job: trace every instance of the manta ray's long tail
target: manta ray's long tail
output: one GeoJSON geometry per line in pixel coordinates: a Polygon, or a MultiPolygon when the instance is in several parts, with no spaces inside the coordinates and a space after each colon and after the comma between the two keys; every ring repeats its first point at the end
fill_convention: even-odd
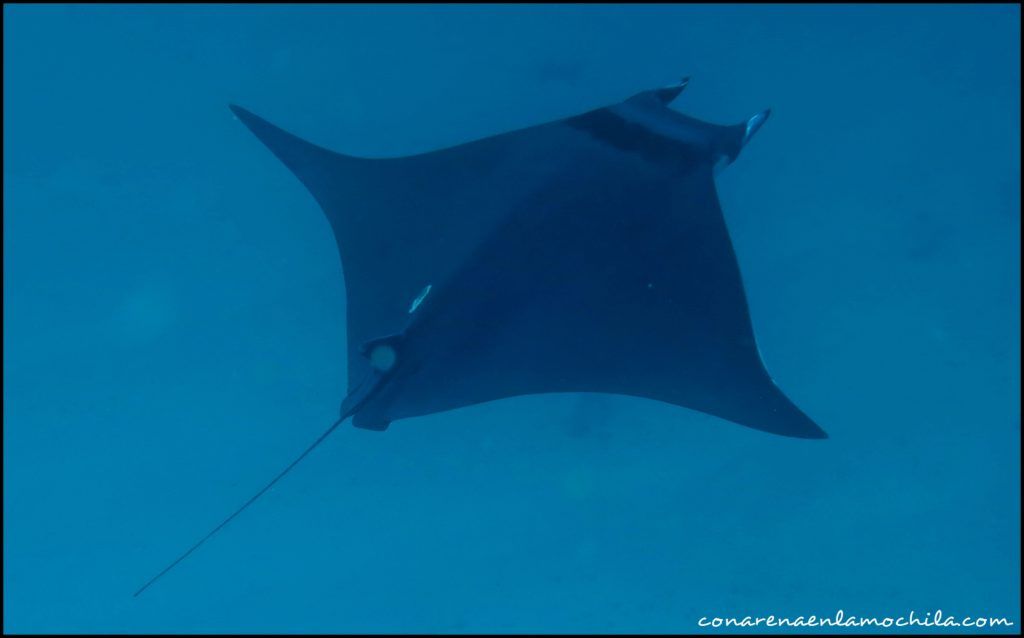
{"type": "Polygon", "coordinates": [[[311,452],[317,447],[340,425],[350,416],[356,412],[365,400],[376,388],[380,380],[380,375],[372,374],[367,376],[357,388],[347,396],[341,406],[339,418],[334,422],[296,458],[263,487],[232,513],[197,542],[139,588],[132,596],[136,597],[171,570],[217,533],[236,517],[264,494],[297,465],[311,452]]]}
{"type": "Polygon", "coordinates": [[[133,594],[135,598],[191,554],[265,493],[291,470],[336,429],[349,415],[343,415],[338,419],[295,459],[261,489],[196,543],[148,581],[133,594]]]}

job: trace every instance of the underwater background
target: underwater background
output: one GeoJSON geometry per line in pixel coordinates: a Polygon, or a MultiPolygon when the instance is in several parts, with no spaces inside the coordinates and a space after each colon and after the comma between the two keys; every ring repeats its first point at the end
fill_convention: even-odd
{"type": "Polygon", "coordinates": [[[1020,628],[1020,10],[1018,6],[4,6],[4,74],[4,630],[13,632],[700,632],[700,617],[918,614],[1007,617],[1020,628]],[[782,389],[831,436],[825,441],[776,437],[683,408],[631,397],[569,394],[520,397],[394,423],[385,434],[342,427],[259,502],[138,599],[131,594],[280,470],[334,419],[346,385],[344,283],[334,239],[318,206],[300,183],[226,108],[232,101],[315,143],[353,155],[392,156],[428,151],[602,107],[688,75],[693,80],[673,108],[702,119],[732,125],[769,106],[773,115],[741,157],[716,180],[766,365],[782,389]]]}

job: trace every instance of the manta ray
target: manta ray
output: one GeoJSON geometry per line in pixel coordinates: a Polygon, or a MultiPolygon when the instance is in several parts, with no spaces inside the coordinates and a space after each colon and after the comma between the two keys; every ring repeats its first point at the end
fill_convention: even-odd
{"type": "Polygon", "coordinates": [[[770,115],[766,109],[740,124],[725,126],[697,120],[669,107],[689,82],[685,79],[673,85],[644,91],[621,102],[563,119],[422,154],[391,158],[360,158],[335,152],[305,141],[241,107],[229,105],[237,118],[301,181],[323,209],[338,245],[347,297],[348,392],[337,419],[314,443],[240,508],[136,592],[136,596],[200,546],[271,487],[350,416],[355,427],[383,431],[396,421],[519,395],[545,393],[608,393],[647,398],[695,410],[763,432],[797,438],[824,438],[828,435],[784,395],[766,371],[755,339],[738,264],[716,192],[714,175],[734,161],[770,115]]]}

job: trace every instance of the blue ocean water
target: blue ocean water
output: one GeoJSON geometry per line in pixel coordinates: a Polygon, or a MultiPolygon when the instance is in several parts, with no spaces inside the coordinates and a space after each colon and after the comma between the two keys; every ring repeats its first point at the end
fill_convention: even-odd
{"type": "Polygon", "coordinates": [[[4,6],[4,630],[11,632],[699,632],[702,617],[946,614],[1008,618],[1020,628],[1020,11],[1018,6],[4,6]],[[713,122],[735,123],[768,106],[773,117],[717,184],[745,283],[760,349],[778,384],[831,435],[822,442],[775,437],[681,408],[629,397],[576,395],[526,396],[396,423],[384,434],[344,427],[252,508],[140,598],[131,593],[292,459],[334,418],[345,388],[345,301],[336,246],[318,206],[301,185],[226,109],[236,102],[319,144],[355,155],[390,156],[431,150],[607,105],[685,75],[694,79],[674,108],[713,122]]]}

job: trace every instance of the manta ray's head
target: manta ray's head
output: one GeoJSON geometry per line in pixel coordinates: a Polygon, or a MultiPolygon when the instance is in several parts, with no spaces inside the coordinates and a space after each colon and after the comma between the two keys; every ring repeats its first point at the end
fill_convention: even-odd
{"type": "Polygon", "coordinates": [[[683,91],[689,83],[689,78],[684,78],[676,84],[641,92],[621,103],[571,119],[571,123],[586,129],[596,136],[624,150],[638,152],[654,159],[675,158],[688,166],[695,162],[709,162],[717,172],[735,161],[745,147],[764,124],[771,112],[768,108],[739,124],[725,126],[704,121],[683,114],[669,106],[683,91]]]}

